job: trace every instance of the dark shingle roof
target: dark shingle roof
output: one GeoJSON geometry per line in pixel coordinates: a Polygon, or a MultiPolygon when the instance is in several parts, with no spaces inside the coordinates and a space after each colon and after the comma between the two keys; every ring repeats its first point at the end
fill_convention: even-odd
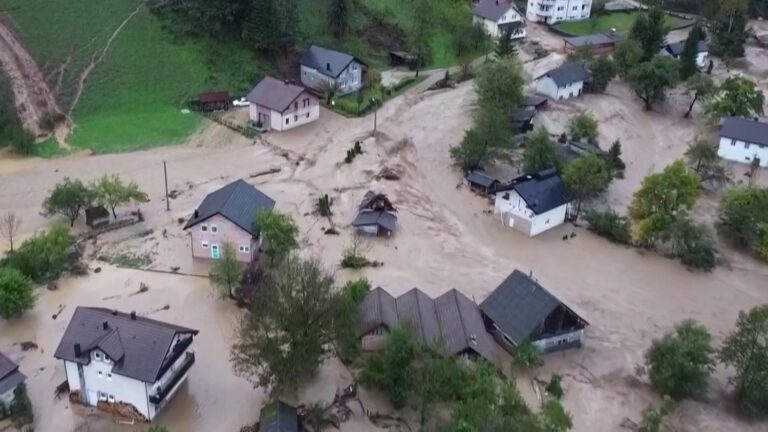
{"type": "Polygon", "coordinates": [[[764,146],[768,146],[768,123],[761,122],[752,120],[734,117],[729,117],[725,119],[720,132],[720,136],[764,146]]]}
{"type": "Polygon", "coordinates": [[[281,401],[277,401],[262,408],[259,421],[259,432],[298,432],[298,422],[297,409],[281,401]]]}
{"type": "Polygon", "coordinates": [[[397,216],[387,211],[361,211],[351,225],[357,227],[362,226],[377,225],[391,231],[395,231],[396,226],[397,216]]]}
{"type": "Polygon", "coordinates": [[[503,23],[498,25],[499,29],[503,32],[511,32],[513,33],[522,28],[525,28],[526,24],[522,21],[510,21],[512,22],[503,23]]]}
{"type": "Polygon", "coordinates": [[[5,393],[14,388],[26,378],[19,370],[18,365],[2,353],[0,353],[0,394],[5,393]]]}
{"type": "Polygon", "coordinates": [[[395,298],[380,287],[370,291],[357,308],[357,323],[359,337],[378,327],[383,325],[391,329],[397,325],[398,321],[395,298]]]}
{"type": "MultiPolygon", "coordinates": [[[[680,41],[668,44],[665,48],[666,48],[668,52],[675,56],[680,56],[684,49],[685,44],[685,40],[680,41]]],[[[698,42],[697,52],[708,52],[708,45],[706,41],[702,40],[698,42]]]]}
{"type": "Polygon", "coordinates": [[[1,379],[10,374],[14,371],[18,369],[18,365],[9,358],[2,353],[0,353],[0,379],[1,379]]]}
{"type": "Polygon", "coordinates": [[[516,344],[519,344],[531,335],[534,331],[561,303],[560,301],[540,285],[519,270],[516,270],[511,274],[480,304],[480,310],[504,333],[516,344]]]}
{"type": "Polygon", "coordinates": [[[496,22],[508,11],[513,8],[512,3],[504,0],[481,0],[473,7],[473,14],[492,21],[496,22]]]}
{"type": "Polygon", "coordinates": [[[300,60],[301,65],[312,68],[325,75],[336,78],[354,61],[364,65],[363,62],[351,55],[341,52],[321,47],[313,44],[302,56],[300,60]]]}
{"type": "Polygon", "coordinates": [[[184,227],[186,229],[204,221],[215,215],[219,214],[232,222],[250,234],[256,235],[253,225],[254,219],[259,212],[271,210],[275,206],[275,201],[242,179],[239,179],[207,195],[184,227]]]}
{"type": "Polygon", "coordinates": [[[494,185],[498,180],[492,177],[483,171],[478,170],[474,170],[466,174],[465,178],[469,183],[476,184],[483,187],[488,188],[494,185]]]}
{"type": "Polygon", "coordinates": [[[565,42],[576,47],[588,46],[593,45],[597,45],[614,44],[618,42],[618,38],[614,35],[603,33],[594,34],[574,37],[563,38],[565,42]]]}
{"type": "Polygon", "coordinates": [[[494,192],[501,192],[511,190],[516,191],[526,203],[529,208],[536,214],[541,214],[570,202],[571,196],[567,187],[557,173],[556,169],[552,168],[541,172],[535,175],[525,175],[514,179],[509,183],[496,188],[494,192]]]}
{"type": "Polygon", "coordinates": [[[424,343],[431,343],[438,342],[441,337],[441,333],[434,301],[422,291],[414,288],[396,299],[396,306],[399,322],[406,324],[411,328],[418,339],[424,343]]]}
{"type": "Polygon", "coordinates": [[[96,348],[101,349],[115,361],[112,372],[117,374],[147,382],[155,381],[176,334],[198,334],[195,330],[142,317],[131,318],[129,314],[96,307],[77,307],[54,355],[58,359],[87,364],[90,360],[89,351],[96,348]],[[74,347],[75,343],[81,344],[82,356],[75,356],[74,347]],[[103,328],[103,321],[107,321],[107,329],[103,328]]]}
{"type": "Polygon", "coordinates": [[[579,62],[571,62],[564,64],[541,75],[537,79],[547,76],[551,78],[555,82],[558,87],[564,87],[571,83],[587,80],[588,73],[584,66],[579,62]]]}
{"type": "Polygon", "coordinates": [[[250,102],[280,112],[285,111],[295,99],[299,97],[306,89],[302,86],[282,81],[272,77],[267,76],[258,83],[248,94],[245,98],[250,102]]]}
{"type": "Polygon", "coordinates": [[[444,343],[449,352],[454,355],[470,350],[495,363],[494,345],[486,330],[481,314],[476,304],[467,297],[456,290],[452,289],[434,300],[444,343]]]}

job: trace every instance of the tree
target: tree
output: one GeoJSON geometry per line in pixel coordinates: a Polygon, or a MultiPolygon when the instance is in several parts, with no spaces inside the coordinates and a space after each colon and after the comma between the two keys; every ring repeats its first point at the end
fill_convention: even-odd
{"type": "Polygon", "coordinates": [[[696,102],[702,99],[705,100],[715,91],[715,85],[713,81],[709,76],[702,74],[695,74],[688,79],[687,86],[688,92],[693,94],[693,99],[684,117],[685,118],[689,118],[696,102]]]}
{"type": "Polygon", "coordinates": [[[757,117],[763,114],[763,106],[765,102],[764,94],[754,81],[741,76],[730,76],[719,86],[714,90],[705,107],[705,111],[708,116],[711,123],[715,124],[719,123],[722,118],[727,116],[736,117],[752,118],[757,117]]]}
{"type": "Polygon", "coordinates": [[[643,60],[649,60],[657,54],[660,48],[664,43],[668,29],[665,24],[665,20],[666,16],[661,7],[661,1],[653,1],[647,13],[642,13],[638,15],[630,31],[630,38],[638,43],[643,53],[643,60]]]}
{"type": "Polygon", "coordinates": [[[566,432],[572,428],[572,419],[570,413],[568,413],[557,399],[549,399],[544,403],[540,417],[544,432],[566,432]]]}
{"type": "Polygon", "coordinates": [[[23,430],[23,426],[33,423],[34,418],[31,401],[28,396],[26,385],[23,381],[13,390],[13,400],[9,408],[9,413],[16,427],[23,430]]]}
{"type": "Polygon", "coordinates": [[[14,152],[20,155],[29,155],[33,153],[35,146],[35,137],[20,125],[15,124],[10,126],[8,134],[8,139],[14,152]]]}
{"type": "Polygon", "coordinates": [[[683,214],[676,217],[673,221],[668,230],[673,254],[681,259],[683,264],[693,268],[708,271],[712,269],[716,266],[716,251],[715,242],[708,226],[704,224],[698,224],[693,222],[687,215],[683,214]]]}
{"type": "Polygon", "coordinates": [[[61,183],[57,183],[43,203],[43,207],[48,215],[61,214],[68,218],[72,227],[83,209],[89,206],[93,200],[93,192],[79,180],[71,180],[66,176],[61,183]]]}
{"type": "Polygon", "coordinates": [[[362,301],[367,295],[370,290],[371,286],[369,281],[365,278],[361,278],[347,282],[344,286],[343,290],[345,294],[355,305],[359,305],[362,301]]]}
{"type": "Polygon", "coordinates": [[[300,36],[300,18],[297,6],[297,0],[282,0],[277,3],[279,30],[279,47],[282,51],[283,57],[287,58],[290,50],[295,46],[300,36]]]}
{"type": "Polygon", "coordinates": [[[416,57],[416,77],[418,77],[421,67],[429,63],[432,49],[431,42],[434,24],[434,6],[431,0],[415,0],[415,4],[412,6],[413,10],[413,23],[410,34],[410,41],[411,49],[416,57]]]}
{"type": "Polygon", "coordinates": [[[460,144],[450,149],[450,153],[453,163],[464,171],[474,170],[498,158],[504,151],[512,148],[511,136],[504,126],[507,118],[496,108],[487,108],[480,111],[476,120],[476,124],[466,132],[460,144]]]}
{"type": "Polygon", "coordinates": [[[589,225],[588,229],[598,235],[604,237],[613,242],[626,245],[631,243],[631,235],[628,217],[620,216],[611,209],[606,212],[602,212],[591,210],[586,213],[585,218],[589,225]]]}
{"type": "Polygon", "coordinates": [[[618,44],[614,53],[613,58],[617,68],[618,74],[626,80],[630,73],[641,61],[643,54],[642,49],[638,43],[631,39],[626,39],[618,44]]]}
{"type": "Polygon", "coordinates": [[[563,174],[563,179],[571,192],[577,203],[575,215],[579,216],[583,202],[595,198],[605,191],[610,183],[611,179],[608,169],[604,160],[595,155],[591,154],[590,155],[578,158],[565,167],[563,174]]]}
{"type": "Polygon", "coordinates": [[[495,49],[495,53],[498,59],[501,59],[509,57],[517,57],[517,49],[512,39],[512,35],[511,30],[507,29],[507,30],[502,31],[502,33],[496,42],[495,49]]]}
{"type": "Polygon", "coordinates": [[[310,404],[306,408],[306,413],[304,417],[304,423],[311,427],[312,432],[319,432],[334,425],[332,406],[322,401],[320,401],[310,404]]]}
{"type": "Polygon", "coordinates": [[[269,258],[271,264],[277,264],[290,254],[290,252],[298,247],[297,237],[298,233],[298,228],[290,215],[282,213],[276,210],[268,210],[270,211],[259,212],[256,217],[254,223],[254,227],[266,244],[266,254],[269,258]]]}
{"type": "Polygon", "coordinates": [[[332,0],[329,4],[328,17],[329,27],[333,34],[338,38],[345,35],[349,28],[349,21],[350,7],[349,0],[332,0]]]}
{"type": "Polygon", "coordinates": [[[505,117],[515,111],[523,100],[523,88],[525,83],[519,63],[514,58],[506,58],[499,61],[485,64],[480,70],[475,81],[475,86],[478,96],[478,104],[481,110],[496,108],[505,117]]]}
{"type": "Polygon", "coordinates": [[[395,328],[390,332],[384,349],[368,358],[362,368],[360,378],[361,382],[378,388],[387,393],[391,402],[396,409],[403,408],[406,404],[413,380],[412,370],[410,366],[416,356],[418,347],[411,334],[406,328],[395,328]]]}
{"type": "Polygon", "coordinates": [[[734,244],[743,248],[753,249],[761,242],[761,232],[768,223],[768,188],[761,188],[753,186],[746,186],[733,189],[726,192],[720,202],[717,227],[721,234],[734,244]]]}
{"type": "Polygon", "coordinates": [[[245,40],[253,45],[256,50],[271,54],[275,54],[281,46],[281,14],[276,0],[258,0],[253,2],[246,20],[243,25],[242,36],[245,40]]]}
{"type": "Polygon", "coordinates": [[[131,203],[144,203],[149,201],[148,195],[144,192],[140,190],[138,184],[132,182],[125,184],[119,176],[115,175],[110,176],[105,175],[92,185],[91,189],[94,196],[95,202],[111,209],[113,217],[117,218],[115,207],[131,203]]]}
{"type": "Polygon", "coordinates": [[[589,90],[596,93],[601,93],[605,91],[610,81],[614,79],[618,72],[618,68],[615,61],[606,56],[600,56],[589,63],[589,67],[591,78],[589,90]]]}
{"type": "Polygon", "coordinates": [[[336,335],[336,326],[349,321],[349,317],[341,316],[350,310],[341,306],[343,299],[333,285],[332,277],[315,260],[303,260],[294,256],[287,256],[276,268],[268,270],[261,288],[254,295],[251,313],[244,317],[231,352],[231,358],[237,375],[245,377],[258,386],[267,388],[274,392],[296,389],[302,381],[314,375],[327,352],[327,348],[336,335]]]}
{"type": "Polygon", "coordinates": [[[365,79],[365,84],[366,88],[371,89],[379,89],[381,85],[382,79],[381,72],[377,69],[371,67],[366,70],[365,79]]]}
{"type": "Polygon", "coordinates": [[[698,66],[697,62],[699,42],[703,39],[701,29],[698,23],[691,28],[684,44],[683,50],[680,56],[680,77],[683,81],[698,73],[698,66]]]}
{"type": "Polygon", "coordinates": [[[35,296],[33,292],[33,288],[28,278],[16,269],[8,267],[2,267],[0,270],[0,317],[5,319],[18,318],[22,316],[24,312],[32,308],[35,302],[35,296]]]}
{"type": "Polygon", "coordinates": [[[550,138],[546,129],[540,128],[531,134],[525,145],[524,156],[524,169],[527,174],[535,174],[550,168],[560,169],[561,163],[556,151],[554,141],[550,138]]]}
{"type": "Polygon", "coordinates": [[[645,62],[635,65],[633,69],[628,73],[627,80],[631,88],[640,99],[644,101],[646,110],[651,110],[653,103],[664,99],[666,94],[667,89],[673,87],[679,80],[678,73],[678,69],[674,60],[665,56],[658,55],[645,62]]]}
{"type": "Polygon", "coordinates": [[[9,251],[14,252],[14,240],[22,222],[22,218],[14,213],[9,211],[0,218],[0,235],[9,242],[9,251]]]}
{"type": "Polygon", "coordinates": [[[16,269],[35,283],[42,283],[58,278],[64,271],[72,269],[77,259],[76,254],[71,251],[73,241],[67,228],[57,224],[47,232],[37,234],[25,240],[19,248],[5,257],[5,265],[16,269]]]}
{"type": "Polygon", "coordinates": [[[236,257],[236,250],[231,242],[225,242],[222,246],[222,251],[221,258],[214,262],[209,273],[209,277],[211,281],[219,290],[222,296],[227,296],[233,299],[234,293],[234,289],[240,281],[243,273],[243,267],[236,257]]]}
{"type": "Polygon", "coordinates": [[[713,53],[727,59],[743,57],[745,52],[744,47],[747,37],[747,21],[746,8],[747,4],[746,0],[722,0],[719,4],[718,10],[714,19],[711,23],[712,43],[713,53]]]}
{"type": "Polygon", "coordinates": [[[598,124],[596,119],[589,112],[580,112],[579,114],[571,118],[568,128],[572,140],[579,141],[585,139],[590,142],[595,142],[598,136],[598,124]]]}
{"type": "Polygon", "coordinates": [[[720,360],[735,369],[736,373],[734,380],[741,408],[749,415],[760,418],[768,417],[768,304],[754,307],[748,312],[740,312],[735,329],[725,340],[719,354],[720,360]]]}
{"type": "Polygon", "coordinates": [[[662,402],[658,407],[650,406],[644,410],[641,422],[639,426],[639,432],[661,432],[664,420],[674,409],[675,405],[674,401],[670,397],[665,396],[662,401],[662,402]]]}
{"type": "Polygon", "coordinates": [[[621,145],[620,140],[617,139],[611,146],[606,156],[606,162],[610,172],[613,177],[623,178],[623,172],[626,168],[625,164],[621,158],[621,145]]]}
{"type": "Polygon", "coordinates": [[[667,333],[660,339],[654,341],[645,356],[649,379],[654,390],[661,395],[667,395],[676,400],[698,396],[704,393],[707,387],[707,381],[714,368],[712,341],[711,335],[704,327],[692,320],[688,320],[676,325],[674,332],[667,333]]]}
{"type": "Polygon", "coordinates": [[[729,181],[729,174],[728,170],[717,154],[717,146],[705,138],[696,138],[688,147],[685,153],[689,166],[699,175],[701,182],[706,182],[719,185],[729,181]]]}

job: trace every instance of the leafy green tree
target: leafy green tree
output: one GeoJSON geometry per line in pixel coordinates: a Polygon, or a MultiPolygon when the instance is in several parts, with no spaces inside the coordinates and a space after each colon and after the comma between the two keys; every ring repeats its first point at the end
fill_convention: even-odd
{"type": "Polygon", "coordinates": [[[553,374],[550,379],[545,388],[546,392],[555,398],[559,400],[563,397],[564,393],[562,386],[562,377],[558,374],[553,374]]]}
{"type": "Polygon", "coordinates": [[[164,24],[168,25],[175,33],[212,38],[225,36],[230,37],[240,37],[243,23],[254,4],[254,0],[189,0],[182,2],[155,2],[151,3],[152,11],[164,19],[164,24]]]}
{"type": "Polygon", "coordinates": [[[343,36],[349,29],[349,25],[350,5],[349,0],[332,0],[329,4],[328,16],[329,26],[333,34],[337,37],[343,36]]]}
{"type": "Polygon", "coordinates": [[[617,68],[618,73],[622,78],[627,79],[631,71],[641,62],[643,54],[642,49],[638,43],[631,39],[626,39],[618,44],[614,53],[613,58],[617,68]]]}
{"type": "Polygon", "coordinates": [[[8,134],[8,139],[14,152],[20,155],[29,155],[34,152],[35,144],[35,138],[32,134],[28,132],[20,125],[14,124],[10,126],[8,134]]]}
{"type": "Polygon", "coordinates": [[[765,261],[768,261],[768,221],[760,226],[760,236],[756,244],[753,248],[758,257],[765,261]]]}
{"type": "Polygon", "coordinates": [[[54,188],[43,202],[43,207],[48,215],[61,214],[68,218],[72,227],[83,209],[89,206],[93,200],[93,193],[88,187],[79,180],[72,180],[68,177],[65,177],[62,182],[56,184],[54,188]]]}
{"type": "Polygon", "coordinates": [[[452,401],[460,398],[468,380],[467,374],[460,364],[453,357],[446,354],[439,348],[421,347],[419,357],[410,365],[415,375],[411,392],[411,398],[419,415],[420,425],[423,431],[429,412],[434,405],[441,401],[452,401]]]}
{"type": "Polygon", "coordinates": [[[311,427],[312,432],[320,432],[323,430],[334,426],[333,407],[322,400],[311,404],[306,407],[306,413],[304,417],[304,423],[311,427]]]}
{"type": "Polygon", "coordinates": [[[453,163],[465,171],[476,169],[500,157],[503,152],[512,148],[511,135],[505,128],[499,126],[505,124],[506,117],[496,108],[485,108],[479,112],[474,126],[466,132],[460,144],[450,149],[450,153],[453,163]]]}
{"type": "Polygon", "coordinates": [[[279,47],[282,51],[283,57],[287,57],[291,49],[295,47],[301,35],[300,26],[300,17],[298,10],[297,0],[280,0],[277,5],[279,28],[279,47]]]}
{"type": "Polygon", "coordinates": [[[568,129],[570,135],[573,140],[578,141],[585,139],[591,142],[595,142],[598,136],[598,124],[596,119],[589,113],[584,111],[571,118],[569,122],[568,129]]]}
{"type": "Polygon", "coordinates": [[[762,227],[768,224],[768,188],[763,188],[752,186],[734,188],[726,192],[720,202],[717,227],[722,235],[739,247],[753,249],[756,245],[760,244],[762,227]]]}
{"type": "Polygon", "coordinates": [[[673,412],[675,405],[674,400],[667,396],[665,396],[662,401],[662,402],[658,407],[650,406],[644,410],[639,429],[640,432],[661,432],[666,417],[673,412]]]}
{"type": "Polygon", "coordinates": [[[601,212],[593,210],[586,213],[585,219],[589,225],[588,229],[598,235],[606,238],[613,242],[626,245],[631,243],[631,232],[628,218],[619,215],[613,211],[601,212]]]}
{"type": "Polygon", "coordinates": [[[677,400],[699,396],[706,391],[708,379],[714,369],[712,338],[706,328],[692,320],[688,320],[680,323],[676,326],[674,332],[667,333],[660,339],[654,340],[650,348],[645,354],[648,375],[654,390],[661,395],[667,395],[677,400]]]}
{"type": "Polygon", "coordinates": [[[665,56],[657,55],[648,61],[635,65],[633,69],[627,74],[627,81],[634,92],[645,104],[645,110],[651,110],[653,103],[665,99],[666,91],[678,83],[679,79],[677,66],[675,60],[665,56]]]}
{"type": "Polygon", "coordinates": [[[528,369],[533,367],[539,363],[540,355],[538,348],[529,340],[527,339],[518,345],[513,356],[513,365],[519,368],[528,369]]]}
{"type": "Polygon", "coordinates": [[[347,282],[342,289],[345,293],[355,305],[358,305],[367,295],[371,288],[370,282],[365,278],[361,278],[347,282]]]}
{"type": "Polygon", "coordinates": [[[726,59],[743,57],[745,52],[744,47],[747,37],[747,16],[746,12],[747,0],[721,0],[719,3],[718,11],[714,19],[711,23],[712,45],[713,53],[726,59]]]}
{"type": "Polygon", "coordinates": [[[416,75],[418,78],[421,67],[429,63],[432,49],[431,42],[432,36],[434,29],[434,6],[431,0],[414,0],[413,9],[413,15],[414,19],[410,34],[410,43],[411,49],[416,57],[416,75]]]}
{"type": "Polygon", "coordinates": [[[462,432],[479,431],[488,426],[488,422],[496,413],[496,407],[498,403],[497,390],[497,382],[495,378],[495,372],[491,366],[482,362],[468,380],[459,404],[452,410],[450,426],[446,429],[451,432],[462,432]]]}
{"type": "Polygon", "coordinates": [[[231,358],[236,373],[248,379],[258,386],[267,388],[274,392],[296,389],[299,384],[316,373],[337,333],[337,325],[349,322],[349,317],[341,316],[342,312],[351,312],[346,308],[340,307],[343,298],[334,286],[332,278],[318,261],[304,260],[294,256],[288,256],[275,268],[268,271],[260,288],[254,295],[251,313],[244,317],[231,351],[231,358]]]}
{"type": "Polygon", "coordinates": [[[752,416],[759,418],[768,418],[768,304],[754,307],[748,313],[740,312],[735,329],[725,340],[719,354],[720,360],[735,369],[736,375],[733,379],[736,385],[740,405],[743,411],[752,416]]]}
{"type": "Polygon", "coordinates": [[[575,214],[577,218],[584,202],[595,198],[607,190],[611,180],[610,174],[604,160],[595,155],[591,154],[590,155],[578,158],[566,166],[563,172],[563,179],[571,192],[577,203],[575,214]]]}
{"type": "Polygon", "coordinates": [[[557,154],[554,141],[550,137],[546,129],[540,128],[531,134],[525,145],[524,156],[524,171],[528,174],[535,174],[550,168],[560,168],[561,162],[557,154]]]}
{"type": "Polygon", "coordinates": [[[626,167],[625,164],[621,158],[621,145],[620,140],[617,139],[611,146],[606,156],[606,162],[610,172],[611,172],[612,176],[621,178],[626,167]]]}
{"type": "Polygon", "coordinates": [[[35,302],[35,297],[32,286],[28,278],[24,276],[21,272],[13,268],[3,266],[0,270],[0,317],[5,319],[18,318],[22,316],[24,312],[32,308],[35,302]]]}
{"type": "Polygon", "coordinates": [[[67,228],[57,224],[45,233],[38,233],[24,241],[18,249],[6,256],[5,265],[16,269],[35,283],[43,283],[57,278],[65,271],[72,269],[77,259],[76,254],[72,251],[73,241],[67,228]]]}
{"type": "Polygon", "coordinates": [[[715,242],[708,226],[704,224],[698,224],[692,221],[688,216],[684,214],[676,217],[668,230],[672,248],[674,254],[681,259],[683,264],[693,268],[708,271],[716,266],[716,251],[715,242]]]}
{"type": "Polygon", "coordinates": [[[209,273],[209,277],[211,281],[219,290],[222,296],[226,296],[233,298],[235,289],[240,281],[243,273],[243,265],[237,260],[235,248],[231,242],[225,242],[222,246],[222,253],[220,259],[214,262],[209,273]]]}
{"type": "Polygon", "coordinates": [[[290,215],[282,213],[276,210],[269,210],[257,214],[254,223],[254,227],[261,236],[263,241],[266,242],[266,254],[269,258],[271,264],[277,264],[290,254],[294,250],[298,247],[298,228],[293,219],[290,215]]]}
{"type": "Polygon", "coordinates": [[[690,30],[683,47],[683,50],[680,56],[680,77],[683,81],[698,73],[698,66],[697,62],[699,42],[703,39],[701,28],[697,22],[690,30]]]}
{"type": "Polygon", "coordinates": [[[517,57],[517,49],[512,39],[511,30],[504,30],[496,42],[494,51],[498,59],[501,59],[509,57],[517,57]]]}
{"type": "Polygon", "coordinates": [[[27,392],[26,384],[22,382],[13,390],[13,401],[9,408],[9,413],[15,426],[19,429],[25,429],[23,426],[33,423],[34,417],[32,405],[27,392]]]}
{"type": "MultiPolygon", "coordinates": [[[[519,63],[513,58],[508,57],[499,61],[485,64],[480,70],[475,81],[475,86],[478,96],[478,104],[481,110],[494,109],[500,111],[503,116],[507,116],[516,110],[524,98],[523,94],[524,80],[519,63]]],[[[505,124],[506,122],[497,125],[505,124]]]]}
{"type": "Polygon", "coordinates": [[[95,182],[91,187],[94,197],[95,202],[110,209],[114,217],[117,218],[116,212],[116,208],[121,205],[125,205],[131,203],[144,203],[149,201],[148,195],[144,192],[140,190],[138,184],[132,182],[125,184],[119,176],[115,175],[110,176],[106,175],[95,182]]]}
{"type": "Polygon", "coordinates": [[[709,140],[705,138],[696,138],[688,147],[685,153],[686,159],[689,165],[699,176],[702,183],[723,184],[729,181],[729,174],[728,170],[717,153],[717,147],[709,140]]]}
{"type": "Polygon", "coordinates": [[[544,432],[565,432],[570,430],[573,425],[571,416],[557,399],[549,399],[544,403],[540,417],[544,432]]]}
{"type": "Polygon", "coordinates": [[[716,87],[713,80],[708,75],[700,74],[695,74],[689,78],[686,84],[689,93],[693,94],[693,98],[685,115],[684,118],[690,117],[692,111],[697,101],[702,100],[707,100],[713,93],[716,87]]]}
{"type": "Polygon", "coordinates": [[[719,86],[714,90],[705,107],[705,111],[708,116],[711,123],[715,124],[719,123],[722,118],[728,116],[750,118],[757,117],[763,114],[763,106],[765,102],[764,94],[754,81],[742,76],[730,76],[719,86]]]}
{"type": "Polygon", "coordinates": [[[363,365],[360,377],[361,382],[379,388],[387,393],[391,402],[396,409],[403,408],[407,402],[413,381],[412,370],[410,366],[417,354],[418,347],[411,334],[406,328],[396,328],[391,331],[386,344],[383,350],[370,356],[363,365]]]}
{"type": "Polygon", "coordinates": [[[590,84],[590,91],[597,93],[604,93],[609,83],[614,79],[618,72],[618,67],[615,61],[609,57],[605,56],[599,56],[589,63],[589,67],[591,79],[590,84]]]}
{"type": "Polygon", "coordinates": [[[668,29],[665,24],[666,15],[661,7],[661,1],[653,1],[647,13],[642,13],[638,15],[630,31],[630,38],[637,42],[641,48],[643,53],[643,60],[649,60],[657,54],[664,43],[668,29]]]}
{"type": "Polygon", "coordinates": [[[281,45],[281,16],[277,0],[257,0],[252,3],[250,11],[243,25],[242,37],[253,46],[256,50],[270,54],[275,54],[281,45]]]}

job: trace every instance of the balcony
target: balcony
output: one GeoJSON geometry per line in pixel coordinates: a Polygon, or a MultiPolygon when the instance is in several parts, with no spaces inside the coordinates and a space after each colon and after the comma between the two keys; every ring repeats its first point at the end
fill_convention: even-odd
{"type": "Polygon", "coordinates": [[[186,352],[183,362],[174,370],[172,370],[173,375],[164,385],[157,387],[157,392],[149,397],[149,401],[155,405],[160,404],[183,378],[194,363],[195,361],[195,355],[191,352],[186,352]]]}

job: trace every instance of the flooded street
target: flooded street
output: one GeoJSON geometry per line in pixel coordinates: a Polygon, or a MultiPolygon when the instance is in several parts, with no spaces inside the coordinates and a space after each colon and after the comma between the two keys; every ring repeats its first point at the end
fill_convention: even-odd
{"type": "MultiPolygon", "coordinates": [[[[0,209],[12,209],[24,218],[24,236],[51,224],[38,213],[47,191],[65,176],[89,180],[105,174],[118,174],[139,184],[153,200],[141,207],[146,222],[103,236],[87,248],[95,256],[122,250],[154,254],[151,269],[207,275],[207,265],[192,262],[188,238],[178,221],[188,218],[205,194],[240,176],[276,200],[278,209],[292,214],[300,227],[302,254],[319,257],[340,281],[363,275],[395,296],[417,286],[433,297],[455,287],[479,303],[514,269],[529,272],[589,322],[584,348],[546,356],[546,365],[532,373],[544,378],[555,372],[564,376],[564,405],[574,416],[574,432],[618,431],[625,416],[635,420],[654,397],[634,372],[649,344],[684,318],[697,319],[711,331],[718,343],[734,324],[739,311],[768,301],[768,266],[736,252],[727,251],[728,265],[707,274],[689,272],[678,262],[614,244],[566,224],[532,239],[504,227],[487,212],[487,202],[460,186],[460,173],[451,166],[448,149],[457,144],[472,121],[475,95],[470,81],[452,90],[407,94],[388,103],[378,111],[378,138],[370,138],[374,116],[350,120],[323,110],[320,122],[282,134],[272,134],[254,143],[211,123],[183,145],[142,152],[30,162],[0,161],[0,209]],[[398,232],[393,238],[365,241],[368,258],[383,261],[384,267],[357,272],[337,269],[343,249],[352,242],[351,222],[363,194],[370,189],[386,193],[398,209],[398,232]],[[341,236],[324,236],[328,221],[312,215],[317,197],[325,192],[334,200],[333,220],[341,236]],[[176,192],[169,211],[165,210],[162,162],[168,162],[169,188],[176,192]],[[344,155],[356,140],[363,140],[364,153],[351,164],[343,164],[344,155]],[[380,180],[377,175],[384,166],[402,173],[399,181],[380,180]],[[274,167],[281,168],[277,174],[248,177],[274,167]],[[573,233],[577,236],[563,242],[564,235],[573,233]]],[[[131,311],[201,330],[193,345],[197,360],[184,387],[156,420],[173,431],[233,431],[255,421],[266,396],[244,379],[235,376],[229,363],[229,349],[240,312],[229,301],[218,299],[206,278],[115,268],[93,260],[90,268],[103,267],[100,273],[61,281],[56,292],[41,290],[37,307],[18,321],[0,321],[0,350],[21,361],[36,413],[36,432],[72,431],[83,422],[93,422],[93,430],[107,429],[109,422],[73,415],[66,400],[53,400],[53,388],[65,379],[62,365],[51,357],[76,305],[88,305],[131,311]],[[22,352],[17,343],[34,340],[41,349],[22,352]],[[130,297],[143,281],[150,290],[130,297]],[[61,304],[65,307],[57,319],[51,319],[61,304]]],[[[618,209],[625,206],[645,175],[658,171],[682,154],[689,139],[702,127],[697,120],[678,122],[678,114],[646,113],[623,84],[614,83],[606,95],[591,95],[566,104],[552,104],[540,122],[556,133],[563,129],[570,114],[588,106],[601,122],[601,143],[604,147],[620,137],[627,160],[627,177],[611,186],[607,202],[618,209]]],[[[730,373],[719,369],[703,402],[685,402],[672,418],[679,431],[767,431],[766,425],[743,423],[727,412],[722,401],[730,373]]],[[[337,387],[349,384],[352,376],[334,359],[328,359],[316,381],[307,385],[293,401],[331,400],[337,387]]],[[[379,431],[360,415],[344,425],[343,431],[379,431]]],[[[519,387],[529,387],[530,376],[520,376],[519,387]]],[[[117,428],[139,432],[137,426],[117,428]]],[[[542,68],[536,62],[525,69],[542,68]]]]}

